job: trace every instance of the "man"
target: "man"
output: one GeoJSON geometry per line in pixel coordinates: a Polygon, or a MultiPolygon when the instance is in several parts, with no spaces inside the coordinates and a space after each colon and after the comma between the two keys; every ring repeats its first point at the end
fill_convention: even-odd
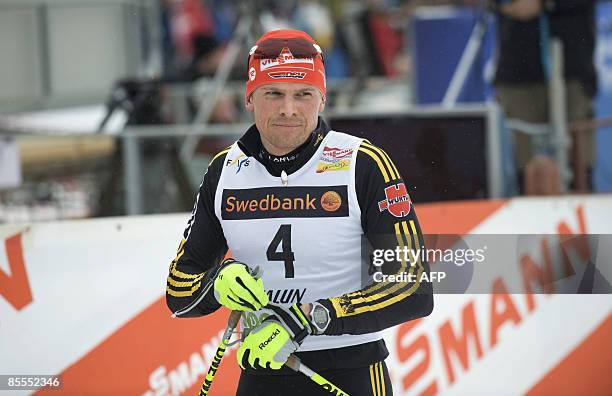
{"type": "MultiPolygon", "coordinates": [[[[549,123],[548,107],[549,103],[547,83],[550,77],[550,60],[548,53],[551,37],[560,39],[564,48],[564,77],[566,81],[567,114],[569,122],[590,119],[593,115],[592,100],[597,90],[597,81],[594,60],[595,38],[594,0],[496,0],[497,12],[499,51],[495,81],[497,97],[507,116],[532,123],[549,123]]],[[[515,140],[515,157],[519,167],[520,179],[524,175],[526,166],[537,154],[548,154],[539,152],[531,136],[518,131],[514,134],[515,140]]],[[[584,151],[580,154],[587,160],[587,166],[592,169],[595,161],[595,150],[593,130],[585,134],[584,151]]],[[[537,184],[546,183],[541,179],[537,184]]]]}
{"type": "Polygon", "coordinates": [[[431,284],[421,280],[430,271],[426,261],[402,259],[389,265],[393,273],[411,275],[406,282],[372,282],[362,259],[362,236],[375,248],[423,247],[419,224],[404,183],[395,166],[384,151],[359,138],[332,131],[319,116],[326,104],[325,73],[321,51],[307,33],[293,30],[276,30],[263,35],[249,53],[245,101],[247,110],[254,113],[255,123],[240,140],[214,157],[206,173],[176,258],[171,264],[167,287],[167,305],[179,318],[206,315],[224,305],[230,309],[244,311],[241,326],[246,335],[237,354],[242,371],[237,391],[238,395],[308,395],[327,394],[304,376],[283,366],[289,355],[294,352],[303,362],[351,395],[392,395],[392,389],[384,360],[388,354],[380,331],[385,328],[428,315],[433,307],[431,284]],[[256,266],[264,270],[262,279],[252,277],[256,266]],[[220,262],[229,249],[233,258],[220,262]]]}

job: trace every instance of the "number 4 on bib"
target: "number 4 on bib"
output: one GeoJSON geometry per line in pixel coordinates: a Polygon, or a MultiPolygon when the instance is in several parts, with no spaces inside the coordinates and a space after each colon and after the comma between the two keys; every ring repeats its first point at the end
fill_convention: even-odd
{"type": "Polygon", "coordinates": [[[285,270],[285,278],[294,278],[294,262],[295,258],[291,246],[291,224],[282,224],[269,245],[266,253],[268,261],[280,261],[284,262],[285,270]],[[280,245],[282,251],[278,251],[280,245]]]}

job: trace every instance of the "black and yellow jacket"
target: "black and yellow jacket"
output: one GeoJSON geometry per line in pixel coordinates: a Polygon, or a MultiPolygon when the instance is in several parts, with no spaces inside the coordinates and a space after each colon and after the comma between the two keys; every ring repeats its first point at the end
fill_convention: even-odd
{"type": "MultiPolygon", "coordinates": [[[[213,158],[203,179],[192,214],[175,258],[171,263],[166,290],[168,307],[179,317],[191,317],[207,315],[220,307],[213,294],[213,282],[220,268],[219,264],[228,251],[228,247],[221,224],[215,213],[214,205],[217,188],[222,169],[227,165],[227,148],[213,158]]],[[[364,140],[359,147],[355,164],[355,185],[357,198],[361,212],[361,226],[363,234],[370,245],[367,249],[394,249],[398,246],[425,247],[417,217],[411,202],[408,211],[393,214],[384,204],[389,204],[389,189],[402,187],[407,198],[406,186],[395,165],[384,151],[364,140]]],[[[432,288],[430,283],[417,280],[400,286],[389,282],[368,284],[358,290],[318,301],[329,309],[331,320],[325,335],[362,334],[375,332],[401,323],[429,315],[433,308],[432,288]]],[[[262,146],[256,126],[251,127],[238,142],[239,148],[251,158],[263,164],[271,175],[279,177],[282,171],[290,175],[302,167],[315,153],[330,128],[321,120],[306,143],[294,151],[282,157],[269,155],[262,146]]],[[[385,359],[388,353],[383,340],[348,347],[297,353],[315,371],[335,368],[362,367],[385,359]]],[[[425,273],[429,273],[429,266],[425,260],[418,263],[425,273]]],[[[393,272],[399,268],[391,266],[393,272]]]]}

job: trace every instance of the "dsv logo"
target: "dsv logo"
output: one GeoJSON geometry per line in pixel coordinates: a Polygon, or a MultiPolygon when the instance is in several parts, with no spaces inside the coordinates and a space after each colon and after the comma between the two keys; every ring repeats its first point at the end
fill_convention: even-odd
{"type": "Polygon", "coordinates": [[[259,349],[262,350],[279,334],[280,334],[280,330],[278,329],[276,329],[265,341],[259,344],[259,349]]]}

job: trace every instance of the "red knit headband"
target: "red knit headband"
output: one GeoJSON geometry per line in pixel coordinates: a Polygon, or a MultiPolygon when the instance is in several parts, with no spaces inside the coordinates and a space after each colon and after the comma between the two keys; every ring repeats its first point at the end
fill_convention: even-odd
{"type": "Polygon", "coordinates": [[[248,79],[246,83],[245,98],[249,96],[255,89],[262,85],[279,82],[301,83],[314,86],[319,89],[324,98],[326,93],[325,72],[321,49],[309,35],[302,31],[287,29],[282,29],[269,32],[263,35],[249,53],[248,66],[248,79]]]}

